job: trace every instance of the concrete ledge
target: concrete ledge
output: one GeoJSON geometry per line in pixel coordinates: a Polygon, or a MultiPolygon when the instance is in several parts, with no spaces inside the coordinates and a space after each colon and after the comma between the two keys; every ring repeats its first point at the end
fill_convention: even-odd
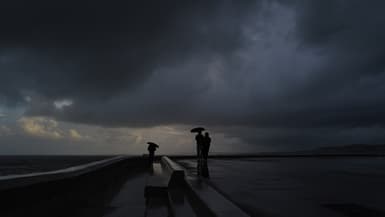
{"type": "Polygon", "coordinates": [[[25,174],[19,175],[9,175],[0,177],[0,191],[29,186],[34,184],[54,181],[62,179],[71,178],[75,177],[98,170],[111,165],[118,162],[128,159],[130,157],[120,156],[110,158],[85,164],[64,169],[46,172],[25,174]]]}
{"type": "Polygon", "coordinates": [[[183,168],[179,165],[166,156],[163,156],[161,159],[161,164],[170,175],[169,184],[169,186],[177,186],[185,183],[185,172],[183,168]]]}
{"type": "Polygon", "coordinates": [[[168,186],[169,180],[170,178],[168,172],[166,175],[163,171],[163,170],[162,166],[158,163],[153,163],[152,168],[151,174],[148,177],[146,181],[146,185],[144,190],[145,194],[145,198],[155,197],[159,197],[168,198],[168,186]]]}
{"type": "Polygon", "coordinates": [[[1,206],[0,213],[0,217],[24,217],[28,216],[51,217],[69,217],[100,216],[106,213],[106,204],[110,202],[125,184],[128,178],[133,178],[138,175],[144,175],[147,167],[147,159],[140,157],[131,156],[133,157],[125,157],[111,161],[94,162],[88,169],[78,171],[74,173],[69,172],[67,175],[62,175],[50,180],[44,179],[39,181],[0,191],[0,202],[1,206]]]}
{"type": "Polygon", "coordinates": [[[166,156],[162,156],[161,161],[161,162],[165,167],[171,171],[178,172],[183,172],[184,174],[184,168],[170,159],[170,158],[166,156]]]}
{"type": "Polygon", "coordinates": [[[152,174],[148,177],[145,188],[145,198],[152,197],[168,196],[168,188],[178,186],[184,185],[185,181],[185,172],[183,168],[174,162],[166,156],[162,156],[160,162],[161,163],[152,163],[152,174]]]}
{"type": "MultiPolygon", "coordinates": [[[[248,217],[249,215],[242,210],[232,202],[225,198],[222,194],[217,191],[202,179],[198,177],[187,176],[186,178],[184,175],[185,182],[190,195],[197,205],[201,207],[205,210],[206,215],[210,216],[227,217],[235,217],[233,216],[242,217],[248,217]]],[[[182,167],[165,156],[165,161],[173,168],[177,170],[182,170],[184,171],[182,167]]]]}
{"type": "Polygon", "coordinates": [[[249,217],[249,215],[247,214],[233,203],[227,199],[221,194],[212,187],[203,181],[198,179],[188,178],[187,181],[187,185],[190,192],[191,196],[193,196],[195,200],[199,202],[200,205],[206,208],[211,215],[221,217],[235,217],[233,216],[242,217],[249,217]]]}

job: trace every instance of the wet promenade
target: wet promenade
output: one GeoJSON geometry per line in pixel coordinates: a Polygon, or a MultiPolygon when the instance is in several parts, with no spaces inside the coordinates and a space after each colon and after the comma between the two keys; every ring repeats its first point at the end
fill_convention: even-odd
{"type": "Polygon", "coordinates": [[[105,217],[145,216],[149,217],[168,216],[182,216],[186,217],[203,216],[248,216],[235,205],[224,197],[202,179],[194,175],[189,174],[185,175],[185,170],[172,160],[166,157],[157,160],[150,168],[145,158],[137,157],[137,158],[105,160],[82,166],[49,172],[3,177],[0,181],[0,202],[3,206],[0,210],[0,216],[11,217],[40,216],[75,217],[86,216],[105,217]]]}
{"type": "MultiPolygon", "coordinates": [[[[380,217],[385,216],[385,157],[365,157],[291,158],[271,158],[215,159],[209,159],[210,182],[220,190],[226,196],[243,208],[252,216],[303,217],[343,216],[354,217],[380,217]]],[[[194,160],[178,160],[189,171],[196,173],[196,164],[194,160]]]]}
{"type": "Polygon", "coordinates": [[[130,210],[131,216],[143,216],[145,206],[143,192],[147,170],[145,160],[141,158],[132,158],[113,164],[113,165],[73,177],[61,177],[57,180],[49,181],[40,180],[36,184],[4,190],[0,192],[0,202],[2,206],[0,210],[0,216],[5,217],[44,217],[48,216],[63,217],[79,217],[90,216],[94,217],[113,216],[122,216],[126,210],[130,210]]]}
{"type": "Polygon", "coordinates": [[[362,216],[375,217],[385,216],[383,195],[385,194],[385,162],[383,157],[361,158],[250,158],[209,159],[209,178],[199,177],[195,160],[179,158],[164,164],[158,158],[152,168],[148,167],[146,158],[132,158],[79,176],[63,178],[53,181],[41,183],[0,192],[0,216],[11,217],[40,216],[71,217],[91,216],[96,217],[157,216],[235,216],[300,217],[339,216],[358,217],[362,216]],[[184,184],[169,185],[172,172],[181,167],[185,171],[184,184]],[[145,199],[145,190],[149,185],[151,189],[149,196],[145,199]],[[166,192],[165,198],[162,192],[166,192]]]}

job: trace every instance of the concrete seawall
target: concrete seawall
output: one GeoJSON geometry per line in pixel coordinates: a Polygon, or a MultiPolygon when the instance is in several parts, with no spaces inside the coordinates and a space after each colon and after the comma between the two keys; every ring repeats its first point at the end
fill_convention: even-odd
{"type": "Polygon", "coordinates": [[[159,210],[163,210],[159,203],[159,195],[166,195],[160,198],[168,216],[249,216],[239,208],[211,186],[201,177],[186,172],[184,167],[167,157],[158,157],[152,168],[149,168],[147,158],[139,157],[127,157],[121,156],[55,171],[18,175],[0,176],[0,217],[24,217],[29,216],[48,217],[78,217],[82,216],[105,217],[140,216],[164,216],[156,214],[159,210]],[[158,194],[160,188],[164,194],[158,194]]]}
{"type": "Polygon", "coordinates": [[[145,170],[146,162],[142,157],[118,157],[79,166],[50,172],[11,176],[5,176],[0,178],[0,201],[1,207],[0,212],[0,216],[5,217],[10,216],[14,217],[23,216],[83,216],[78,212],[78,208],[92,207],[95,211],[94,216],[102,216],[106,211],[103,204],[110,199],[119,189],[124,181],[128,176],[132,176],[145,170]],[[95,207],[101,207],[96,210],[95,207]]]}
{"type": "Polygon", "coordinates": [[[18,175],[14,175],[0,176],[0,191],[11,190],[9,189],[24,187],[39,183],[47,182],[51,182],[57,180],[72,178],[78,176],[96,171],[125,160],[129,159],[129,157],[121,156],[110,158],[81,165],[71,167],[63,169],[45,172],[33,173],[18,175]]]}
{"type": "Polygon", "coordinates": [[[211,186],[205,178],[196,174],[186,172],[184,168],[176,162],[164,155],[161,159],[160,163],[153,164],[153,173],[150,175],[146,185],[146,217],[165,216],[170,216],[174,217],[185,216],[194,217],[192,216],[223,217],[247,217],[249,215],[211,186]],[[158,208],[163,206],[163,209],[158,208]]]}

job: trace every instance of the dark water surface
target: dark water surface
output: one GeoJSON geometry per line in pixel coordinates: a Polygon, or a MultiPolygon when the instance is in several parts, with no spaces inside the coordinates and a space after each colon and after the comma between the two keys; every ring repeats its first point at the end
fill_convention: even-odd
{"type": "MultiPolygon", "coordinates": [[[[321,216],[376,217],[385,216],[385,157],[369,157],[367,158],[264,158],[209,160],[210,179],[207,181],[217,188],[227,197],[232,200],[253,216],[305,216],[321,216]]],[[[180,160],[182,164],[189,168],[190,172],[195,173],[196,162],[192,160],[180,160]]]]}
{"type": "Polygon", "coordinates": [[[88,163],[108,158],[113,156],[0,156],[0,176],[8,175],[21,174],[50,171],[55,170],[62,169],[74,166],[88,163]]]}

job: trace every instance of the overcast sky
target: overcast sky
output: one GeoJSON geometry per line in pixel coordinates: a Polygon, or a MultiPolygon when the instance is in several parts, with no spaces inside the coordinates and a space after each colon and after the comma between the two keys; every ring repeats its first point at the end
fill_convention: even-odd
{"type": "Polygon", "coordinates": [[[385,10],[385,2],[381,0],[364,1],[360,0],[209,0],[183,1],[179,0],[147,1],[132,0],[100,1],[71,0],[63,1],[37,0],[15,0],[3,2],[0,11],[0,154],[140,154],[146,151],[146,141],[153,141],[161,144],[160,153],[190,153],[194,150],[194,140],[188,129],[194,126],[206,126],[213,135],[212,150],[216,152],[250,152],[307,149],[323,146],[357,143],[379,144],[385,141],[385,10]]]}

